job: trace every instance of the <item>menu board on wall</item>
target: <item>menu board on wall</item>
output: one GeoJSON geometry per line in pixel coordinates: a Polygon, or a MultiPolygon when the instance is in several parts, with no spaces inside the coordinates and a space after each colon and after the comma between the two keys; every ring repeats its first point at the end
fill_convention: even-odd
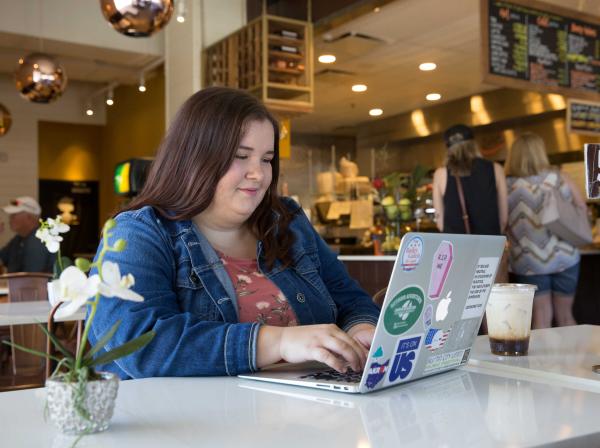
{"type": "Polygon", "coordinates": [[[595,17],[536,1],[512,0],[510,2],[497,0],[481,0],[484,74],[484,81],[505,86],[558,93],[571,97],[600,100],[600,18],[595,17]]]}
{"type": "Polygon", "coordinates": [[[600,103],[581,100],[571,100],[568,101],[567,112],[567,132],[572,133],[577,133],[587,135],[591,135],[600,136],[600,103]]]}

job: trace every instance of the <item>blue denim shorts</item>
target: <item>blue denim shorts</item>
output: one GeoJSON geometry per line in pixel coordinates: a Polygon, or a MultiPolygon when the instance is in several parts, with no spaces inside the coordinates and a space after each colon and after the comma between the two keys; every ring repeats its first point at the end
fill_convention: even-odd
{"type": "Polygon", "coordinates": [[[580,264],[578,263],[573,266],[561,272],[552,274],[534,275],[526,275],[512,274],[513,281],[517,283],[523,283],[532,284],[537,286],[536,294],[552,291],[566,295],[574,295],[576,290],[578,281],[580,264]]]}

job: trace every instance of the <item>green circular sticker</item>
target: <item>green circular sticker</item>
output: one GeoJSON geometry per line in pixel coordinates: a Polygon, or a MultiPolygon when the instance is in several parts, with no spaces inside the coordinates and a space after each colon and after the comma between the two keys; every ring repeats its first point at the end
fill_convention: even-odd
{"type": "Polygon", "coordinates": [[[385,311],[384,318],[384,325],[387,332],[392,335],[399,335],[409,330],[419,318],[423,309],[425,298],[423,290],[417,286],[410,286],[400,291],[390,302],[385,311]]]}

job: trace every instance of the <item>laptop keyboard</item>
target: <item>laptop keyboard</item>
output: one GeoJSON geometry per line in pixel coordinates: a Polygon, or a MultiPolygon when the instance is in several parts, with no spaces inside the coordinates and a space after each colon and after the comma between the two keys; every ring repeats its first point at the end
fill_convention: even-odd
{"type": "Polygon", "coordinates": [[[346,382],[351,383],[360,383],[362,376],[362,372],[356,372],[352,370],[348,370],[346,373],[341,373],[333,369],[328,370],[320,371],[298,377],[301,379],[312,379],[322,381],[346,382]]]}

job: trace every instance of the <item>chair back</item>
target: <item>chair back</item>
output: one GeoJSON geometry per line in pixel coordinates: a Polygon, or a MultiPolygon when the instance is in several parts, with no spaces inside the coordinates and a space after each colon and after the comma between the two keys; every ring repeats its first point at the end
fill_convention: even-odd
{"type": "MultiPolygon", "coordinates": [[[[8,302],[43,301],[48,300],[47,289],[48,281],[52,278],[52,274],[36,272],[19,272],[0,275],[0,279],[6,279],[8,283],[8,302]]],[[[10,330],[10,337],[12,342],[41,352],[46,352],[46,336],[37,325],[11,325],[10,330]]],[[[12,366],[14,375],[29,376],[38,375],[44,371],[46,359],[12,348],[12,366]]]]}
{"type": "Polygon", "coordinates": [[[385,297],[387,291],[387,287],[386,287],[379,290],[373,295],[372,299],[375,304],[380,308],[382,308],[382,307],[385,297]]]}

